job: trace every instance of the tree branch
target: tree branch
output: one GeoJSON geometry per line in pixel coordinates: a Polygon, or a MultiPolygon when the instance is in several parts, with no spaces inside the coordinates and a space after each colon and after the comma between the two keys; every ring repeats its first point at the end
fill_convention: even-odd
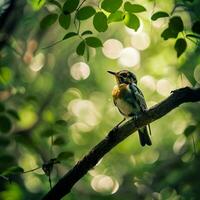
{"type": "Polygon", "coordinates": [[[162,117],[180,105],[187,102],[195,102],[200,101],[200,88],[194,89],[187,87],[173,91],[171,95],[160,103],[154,106],[145,112],[140,114],[136,121],[132,119],[127,122],[123,125],[116,129],[116,128],[112,129],[104,139],[99,143],[85,156],[69,171],[57,182],[57,184],[41,199],[46,200],[58,200],[69,193],[74,184],[79,180],[92,168],[97,164],[100,159],[114,147],[125,139],[129,136],[139,128],[152,122],[162,117]]]}

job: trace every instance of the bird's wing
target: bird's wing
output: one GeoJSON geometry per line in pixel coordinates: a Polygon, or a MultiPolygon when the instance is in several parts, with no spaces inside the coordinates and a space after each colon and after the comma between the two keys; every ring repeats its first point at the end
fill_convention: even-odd
{"type": "Polygon", "coordinates": [[[137,86],[137,85],[133,83],[131,84],[130,85],[130,89],[134,95],[136,100],[140,107],[142,111],[146,110],[147,108],[146,102],[144,98],[144,96],[142,92],[137,86]]]}

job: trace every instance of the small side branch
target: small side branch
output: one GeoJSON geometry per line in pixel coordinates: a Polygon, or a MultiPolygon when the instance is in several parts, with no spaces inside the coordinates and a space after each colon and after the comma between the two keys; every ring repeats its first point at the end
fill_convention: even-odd
{"type": "Polygon", "coordinates": [[[200,101],[200,88],[194,89],[187,87],[173,91],[169,97],[164,100],[151,108],[146,112],[141,114],[135,121],[131,119],[123,125],[116,129],[117,128],[112,129],[104,139],[99,143],[86,155],[79,161],[78,161],[76,165],[62,177],[57,183],[41,200],[58,200],[60,199],[69,193],[75,183],[81,179],[88,171],[96,165],[101,158],[113,148],[133,133],[139,128],[148,124],[162,117],[183,103],[200,101]]]}

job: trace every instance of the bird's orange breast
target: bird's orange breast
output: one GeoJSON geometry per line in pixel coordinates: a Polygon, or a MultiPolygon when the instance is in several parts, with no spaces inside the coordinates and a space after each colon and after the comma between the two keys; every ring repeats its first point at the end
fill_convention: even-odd
{"type": "Polygon", "coordinates": [[[113,88],[112,93],[112,95],[114,99],[121,98],[122,98],[124,93],[126,93],[127,89],[127,84],[120,84],[119,86],[117,85],[113,88]]]}

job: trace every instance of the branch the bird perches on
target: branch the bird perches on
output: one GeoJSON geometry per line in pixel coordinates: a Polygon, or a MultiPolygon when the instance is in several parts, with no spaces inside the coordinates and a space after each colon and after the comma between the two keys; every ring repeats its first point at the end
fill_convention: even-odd
{"type": "Polygon", "coordinates": [[[192,89],[194,88],[186,87],[185,88],[181,88],[177,90],[173,91],[171,95],[161,102],[152,107],[145,112],[140,114],[136,120],[131,119],[118,128],[115,128],[110,131],[104,139],[100,142],[86,155],[79,161],[77,162],[75,166],[64,175],[53,187],[41,200],[59,200],[70,192],[74,184],[78,181],[92,168],[96,165],[101,158],[113,148],[133,133],[139,128],[152,122],[162,117],[183,103],[200,101],[200,88],[192,89]]]}

